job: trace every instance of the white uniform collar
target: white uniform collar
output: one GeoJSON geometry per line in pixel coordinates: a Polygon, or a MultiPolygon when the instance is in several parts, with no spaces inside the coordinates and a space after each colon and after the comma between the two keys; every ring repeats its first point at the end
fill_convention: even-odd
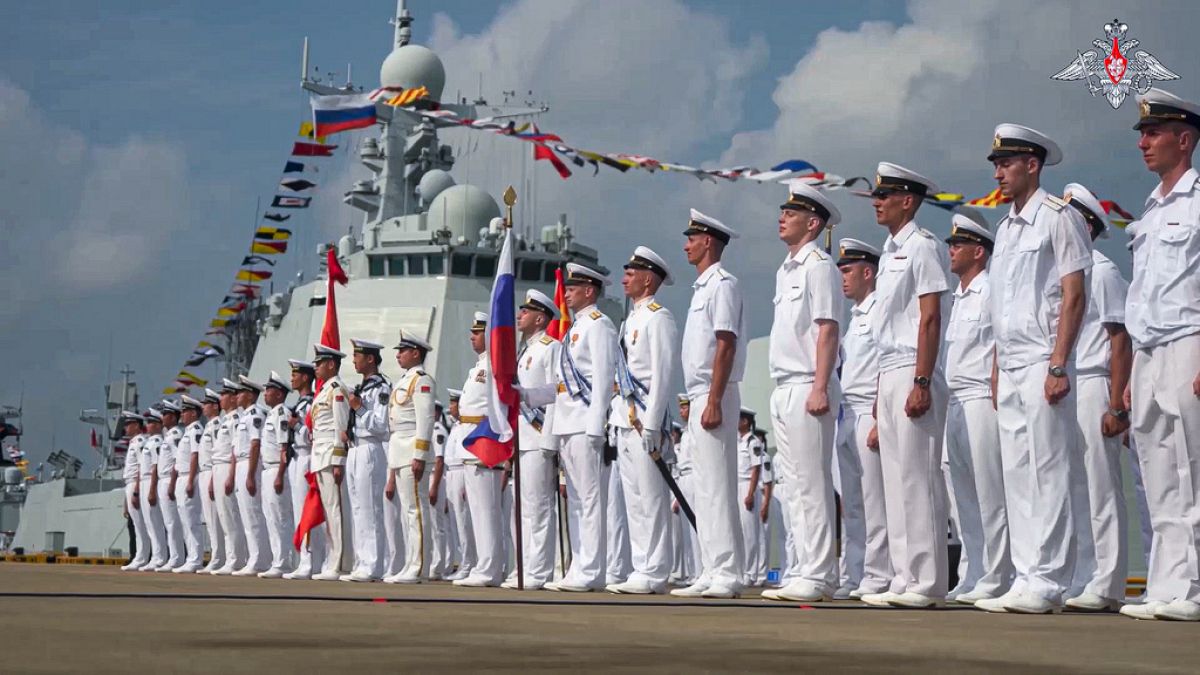
{"type": "Polygon", "coordinates": [[[477,365],[481,366],[486,364],[490,359],[490,355],[486,348],[483,352],[478,355],[477,361],[477,365]]]}
{"type": "Polygon", "coordinates": [[[789,254],[784,264],[790,267],[803,264],[811,252],[818,248],[817,240],[812,240],[801,247],[793,254],[789,254]]]}
{"type": "Polygon", "coordinates": [[[894,235],[890,235],[885,243],[885,248],[890,246],[892,250],[899,249],[919,228],[915,220],[911,220],[894,235]]]}
{"type": "Polygon", "coordinates": [[[974,277],[964,290],[960,282],[955,286],[954,293],[954,297],[962,297],[971,293],[978,293],[982,291],[982,285],[987,279],[988,271],[984,269],[974,277]]]}
{"type": "Polygon", "coordinates": [[[1035,215],[1047,196],[1047,191],[1043,188],[1039,187],[1026,203],[1020,212],[1016,212],[1015,201],[1010,207],[1009,219],[1014,221],[1018,220],[1027,224],[1033,224],[1035,215]]]}
{"type": "Polygon", "coordinates": [[[1173,187],[1169,193],[1161,196],[1163,185],[1161,181],[1147,198],[1146,203],[1146,207],[1155,204],[1160,204],[1168,200],[1172,195],[1181,194],[1187,194],[1193,190],[1200,176],[1194,167],[1183,174],[1173,187]]]}
{"type": "Polygon", "coordinates": [[[646,306],[655,301],[654,295],[652,295],[647,297],[640,300],[634,304],[633,309],[636,310],[646,306]]]}
{"type": "Polygon", "coordinates": [[[592,311],[596,310],[597,305],[594,302],[593,304],[580,309],[574,313],[575,317],[584,317],[589,315],[592,311]]]}
{"type": "Polygon", "coordinates": [[[693,284],[693,288],[698,288],[707,284],[713,277],[717,275],[722,268],[722,263],[719,261],[712,265],[701,274],[693,284]]]}
{"type": "Polygon", "coordinates": [[[530,345],[538,342],[546,334],[546,330],[540,330],[535,333],[528,338],[525,342],[530,345]]]}
{"type": "Polygon", "coordinates": [[[876,292],[872,291],[859,303],[852,307],[852,312],[861,315],[869,313],[876,300],[876,292]]]}

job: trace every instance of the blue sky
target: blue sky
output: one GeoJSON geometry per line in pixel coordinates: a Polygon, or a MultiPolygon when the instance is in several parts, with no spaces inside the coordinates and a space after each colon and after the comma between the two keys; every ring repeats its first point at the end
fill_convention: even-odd
{"type": "MultiPolygon", "coordinates": [[[[23,385],[27,411],[25,448],[35,460],[47,454],[52,433],[61,447],[85,457],[87,430],[76,421],[79,409],[98,405],[103,379],[128,361],[147,395],[168,382],[202,332],[243,254],[258,197],[269,200],[308,99],[297,87],[301,40],[310,36],[314,66],[341,72],[352,62],[355,82],[371,88],[391,44],[392,1],[342,3],[334,12],[328,2],[51,2],[27,3],[0,26],[0,218],[8,244],[0,253],[0,281],[12,294],[0,309],[0,348],[19,365],[0,384],[0,404],[14,404],[23,385]]],[[[979,195],[993,187],[984,153],[996,122],[1023,122],[1057,136],[1068,160],[1046,176],[1055,189],[1077,179],[1136,212],[1154,182],[1136,153],[1132,105],[1113,112],[1078,86],[1048,80],[1115,15],[1128,23],[1141,44],[1185,77],[1173,89],[1184,96],[1200,97],[1192,45],[1200,23],[1196,3],[1039,2],[1006,0],[818,3],[744,1],[411,0],[415,41],[438,49],[449,71],[448,95],[460,89],[473,96],[483,70],[485,95],[531,88],[553,108],[540,124],[587,148],[645,153],[687,163],[767,165],[796,156],[843,175],[870,175],[880,159],[910,165],[955,190],[979,195]]],[[[781,188],[744,185],[707,186],[681,176],[605,175],[560,181],[545,167],[537,176],[536,216],[543,224],[564,211],[609,262],[621,259],[634,232],[681,266],[675,234],[688,206],[701,208],[748,232],[742,244],[749,259],[772,261],[739,269],[755,303],[766,294],[780,248],[772,233],[781,188]]],[[[318,242],[334,239],[356,220],[338,194],[355,175],[350,156],[334,159],[312,212],[291,221],[302,230],[278,277],[294,274],[318,242]]],[[[472,158],[471,178],[496,193],[509,176],[491,176],[485,167],[516,167],[511,148],[490,143],[472,158]]],[[[837,195],[848,222],[843,235],[882,239],[863,200],[837,195]]],[[[945,229],[945,214],[923,211],[922,220],[933,230],[945,229]]],[[[685,301],[686,283],[664,298],[672,308],[685,301]]],[[[755,334],[765,334],[769,312],[759,311],[753,323],[755,334]]],[[[1104,248],[1123,265],[1120,235],[1104,248]]]]}

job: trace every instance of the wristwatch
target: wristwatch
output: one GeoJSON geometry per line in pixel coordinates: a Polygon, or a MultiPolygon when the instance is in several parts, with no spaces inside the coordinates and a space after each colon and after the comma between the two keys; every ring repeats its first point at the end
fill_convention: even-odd
{"type": "Polygon", "coordinates": [[[1130,412],[1124,409],[1110,409],[1108,410],[1108,414],[1114,418],[1120,421],[1124,421],[1128,420],[1130,412]]]}
{"type": "Polygon", "coordinates": [[[1061,366],[1051,365],[1048,370],[1049,375],[1058,378],[1062,378],[1067,376],[1067,372],[1065,368],[1061,366]]]}
{"type": "Polygon", "coordinates": [[[914,379],[914,384],[918,387],[924,389],[928,389],[931,383],[931,379],[927,376],[915,376],[914,379]]]}

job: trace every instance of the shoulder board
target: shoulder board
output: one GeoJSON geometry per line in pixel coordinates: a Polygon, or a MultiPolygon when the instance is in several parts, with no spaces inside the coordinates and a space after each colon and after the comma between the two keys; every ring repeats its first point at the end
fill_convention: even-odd
{"type": "Polygon", "coordinates": [[[326,384],[328,384],[333,388],[338,388],[340,384],[336,381],[331,381],[326,384]]]}
{"type": "Polygon", "coordinates": [[[549,345],[553,343],[554,339],[547,335],[543,335],[539,342],[545,345],[549,345]]]}
{"type": "Polygon", "coordinates": [[[649,311],[654,312],[661,310],[663,307],[662,305],[656,302],[653,302],[646,306],[649,311]]]}
{"type": "Polygon", "coordinates": [[[923,228],[917,228],[916,232],[922,236],[926,238],[933,239],[934,235],[929,231],[923,228]]]}
{"type": "Polygon", "coordinates": [[[814,258],[819,261],[827,259],[827,256],[823,250],[819,249],[812,249],[805,259],[805,263],[809,258],[814,258]]]}
{"type": "Polygon", "coordinates": [[[593,310],[589,315],[590,318],[594,320],[599,320],[603,316],[602,313],[597,310],[593,310]]]}
{"type": "Polygon", "coordinates": [[[1048,194],[1042,203],[1055,211],[1060,211],[1068,204],[1056,195],[1048,194]]]}
{"type": "Polygon", "coordinates": [[[719,268],[716,274],[723,279],[727,279],[733,277],[730,273],[723,268],[719,268]]]}

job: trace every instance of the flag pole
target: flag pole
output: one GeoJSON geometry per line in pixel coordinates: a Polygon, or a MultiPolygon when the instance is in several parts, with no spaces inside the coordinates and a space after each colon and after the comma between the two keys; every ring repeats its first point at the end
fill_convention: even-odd
{"type": "MultiPolygon", "coordinates": [[[[522,519],[519,425],[518,420],[518,426],[512,429],[513,452],[512,461],[513,471],[514,507],[513,511],[514,523],[517,578],[517,590],[524,590],[523,538],[522,519]]],[[[513,225],[513,207],[517,200],[517,193],[511,184],[503,194],[503,199],[506,206],[507,216],[505,223],[506,228],[511,229],[513,225]]],[[[516,355],[511,355],[515,362],[516,355]]],[[[513,372],[516,378],[516,367],[513,372]]]]}

